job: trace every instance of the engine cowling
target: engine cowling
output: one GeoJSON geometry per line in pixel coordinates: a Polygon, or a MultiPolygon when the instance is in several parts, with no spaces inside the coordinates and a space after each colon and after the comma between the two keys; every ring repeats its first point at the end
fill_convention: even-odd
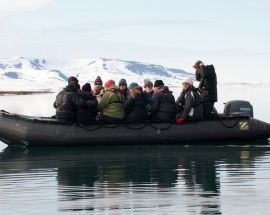
{"type": "Polygon", "coordinates": [[[253,107],[250,103],[250,102],[242,100],[233,100],[226,103],[225,102],[224,112],[223,112],[225,116],[246,116],[253,117],[253,107]]]}

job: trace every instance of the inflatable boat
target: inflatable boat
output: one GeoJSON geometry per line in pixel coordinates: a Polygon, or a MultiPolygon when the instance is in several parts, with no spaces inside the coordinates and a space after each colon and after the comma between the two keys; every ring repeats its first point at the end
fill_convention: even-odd
{"type": "Polygon", "coordinates": [[[71,124],[60,122],[55,119],[43,117],[35,117],[27,116],[11,113],[4,111],[0,111],[0,140],[9,145],[36,146],[45,146],[50,145],[59,146],[82,145],[94,145],[105,144],[109,145],[122,144],[126,145],[131,144],[147,144],[190,143],[215,141],[266,140],[270,137],[270,124],[253,118],[253,111],[252,107],[248,102],[240,101],[234,101],[226,104],[224,113],[210,120],[195,121],[178,124],[174,122],[157,122],[149,121],[141,123],[129,122],[96,122],[90,125],[86,126],[74,123],[71,124]]]}

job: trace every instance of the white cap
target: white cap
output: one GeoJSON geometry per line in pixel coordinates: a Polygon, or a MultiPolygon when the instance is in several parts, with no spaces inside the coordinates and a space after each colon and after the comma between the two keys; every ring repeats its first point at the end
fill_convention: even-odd
{"type": "Polygon", "coordinates": [[[193,81],[192,78],[188,77],[187,77],[183,79],[182,82],[183,83],[190,83],[188,84],[193,85],[193,81]]]}

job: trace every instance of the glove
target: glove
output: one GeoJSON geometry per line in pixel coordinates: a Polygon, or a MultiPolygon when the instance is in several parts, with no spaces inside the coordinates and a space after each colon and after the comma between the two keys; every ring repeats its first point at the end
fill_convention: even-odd
{"type": "Polygon", "coordinates": [[[180,117],[179,116],[176,120],[177,123],[182,124],[184,122],[184,118],[180,117]]]}

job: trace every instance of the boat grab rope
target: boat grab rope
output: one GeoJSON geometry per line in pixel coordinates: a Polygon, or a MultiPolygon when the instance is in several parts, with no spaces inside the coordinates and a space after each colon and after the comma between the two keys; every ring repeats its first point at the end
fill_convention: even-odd
{"type": "Polygon", "coordinates": [[[148,126],[154,129],[162,131],[170,129],[170,128],[172,125],[172,123],[168,123],[168,126],[167,126],[163,128],[158,127],[153,125],[154,124],[149,123],[145,123],[141,126],[139,127],[135,127],[131,126],[128,124],[120,123],[116,125],[111,126],[107,124],[108,125],[104,124],[102,124],[102,123],[97,126],[93,128],[91,128],[88,126],[87,126],[80,124],[76,124],[80,127],[88,131],[93,131],[97,130],[101,128],[117,128],[121,126],[122,126],[131,130],[140,130],[148,126]]]}
{"type": "Polygon", "coordinates": [[[107,128],[117,128],[121,126],[121,124],[109,125],[110,124],[105,125],[107,124],[103,124],[102,127],[107,128]]]}
{"type": "Polygon", "coordinates": [[[140,130],[146,127],[147,125],[148,127],[148,123],[143,124],[142,126],[138,127],[133,127],[126,125],[124,126],[127,128],[133,130],[140,130]]]}
{"type": "Polygon", "coordinates": [[[167,127],[161,128],[157,127],[152,124],[149,124],[149,126],[157,130],[163,131],[166,130],[170,129],[170,128],[172,125],[172,123],[169,123],[167,127]]]}
{"type": "Polygon", "coordinates": [[[226,128],[230,128],[230,129],[235,127],[239,122],[241,119],[239,118],[237,118],[235,123],[231,125],[226,125],[224,120],[220,120],[220,123],[226,128]]]}
{"type": "Polygon", "coordinates": [[[100,129],[102,127],[104,126],[101,124],[93,128],[90,128],[81,124],[78,124],[78,126],[88,131],[94,131],[100,129]]]}
{"type": "MultiPolygon", "coordinates": [[[[101,128],[111,128],[109,129],[117,128],[121,126],[122,126],[131,130],[140,130],[148,126],[152,128],[160,131],[164,131],[170,129],[173,124],[176,124],[172,122],[167,122],[168,124],[168,126],[161,128],[157,126],[154,125],[153,122],[147,122],[142,124],[144,125],[137,127],[130,126],[131,123],[120,123],[112,125],[108,124],[101,123],[99,124],[94,124],[97,126],[92,128],[89,126],[88,126],[80,124],[75,124],[78,126],[88,131],[95,131],[101,128]]],[[[24,116],[22,115],[16,114],[12,114],[6,111],[2,110],[1,110],[4,115],[11,117],[27,120],[30,120],[24,116]]],[[[40,121],[37,119],[30,119],[32,121],[40,121]]],[[[161,123],[157,121],[156,123],[161,123]]],[[[44,120],[43,123],[45,122],[44,120]]]]}
{"type": "MultiPolygon", "coordinates": [[[[111,129],[120,127],[121,126],[125,127],[131,130],[140,130],[148,126],[152,128],[160,131],[164,131],[170,129],[173,124],[176,124],[172,122],[168,122],[168,126],[161,128],[154,125],[153,122],[147,122],[142,125],[143,126],[138,127],[134,127],[129,125],[129,123],[122,123],[114,124],[114,125],[99,123],[101,124],[96,124],[97,126],[93,128],[80,124],[76,124],[80,127],[88,131],[93,131],[97,130],[101,128],[111,128],[111,129]]],[[[221,119],[219,121],[223,127],[230,129],[235,127],[239,122],[242,118],[237,117],[235,122],[233,124],[229,125],[226,122],[228,119],[229,118],[221,119]]],[[[8,112],[4,110],[0,110],[1,113],[6,116],[17,118],[25,119],[28,120],[23,115],[13,114],[8,112]]],[[[30,119],[33,120],[37,120],[35,119],[30,119]]]]}

